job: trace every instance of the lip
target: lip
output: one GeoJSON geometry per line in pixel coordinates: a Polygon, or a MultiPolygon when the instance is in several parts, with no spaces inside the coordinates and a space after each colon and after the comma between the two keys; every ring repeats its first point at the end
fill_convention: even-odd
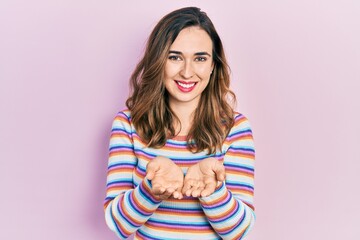
{"type": "Polygon", "coordinates": [[[175,80],[175,82],[177,86],[180,91],[186,93],[190,92],[194,89],[197,84],[197,82],[185,81],[175,80]]]}

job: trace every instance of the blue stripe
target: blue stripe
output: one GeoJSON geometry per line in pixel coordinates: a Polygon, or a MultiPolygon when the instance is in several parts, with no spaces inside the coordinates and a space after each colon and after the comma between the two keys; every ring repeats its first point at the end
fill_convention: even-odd
{"type": "Polygon", "coordinates": [[[137,165],[137,170],[138,168],[141,172],[146,173],[146,167],[147,166],[143,167],[139,165],[137,165]]]}
{"type": "Polygon", "coordinates": [[[250,127],[246,128],[243,128],[240,130],[235,131],[230,133],[229,134],[227,137],[228,138],[230,138],[234,136],[239,135],[246,133],[251,133],[252,135],[252,131],[250,127]]]}
{"type": "MultiPolygon", "coordinates": [[[[234,213],[236,213],[232,215],[227,218],[226,220],[231,220],[229,219],[235,218],[236,214],[239,210],[239,205],[237,201],[236,202],[236,208],[234,209],[234,213]]],[[[222,225],[224,220],[222,219],[218,219],[220,220],[214,220],[210,222],[215,223],[221,223],[222,223],[222,225]]]]}
{"type": "Polygon", "coordinates": [[[189,208],[189,206],[183,206],[187,208],[183,208],[180,206],[175,206],[177,205],[171,206],[166,206],[166,207],[161,205],[158,209],[171,210],[180,210],[186,212],[194,212],[194,210],[200,211],[201,212],[202,210],[198,205],[193,208],[189,208]]]}
{"type": "MultiPolygon", "coordinates": [[[[141,235],[145,236],[146,239],[159,240],[163,240],[163,238],[156,238],[155,236],[147,234],[140,229],[138,229],[138,231],[141,235]]],[[[172,240],[173,239],[167,238],[168,240],[172,240]]]]}
{"type": "Polygon", "coordinates": [[[253,147],[242,147],[234,146],[230,146],[228,149],[228,150],[231,149],[239,151],[243,151],[255,153],[255,151],[253,147]]]}
{"type": "Polygon", "coordinates": [[[152,219],[150,219],[146,222],[163,224],[173,226],[190,226],[188,227],[195,226],[209,226],[211,225],[207,222],[206,221],[201,223],[181,223],[177,221],[178,222],[170,222],[169,220],[163,221],[156,220],[152,219]]]}
{"type": "MultiPolygon", "coordinates": [[[[223,155],[223,153],[215,153],[217,154],[205,155],[206,156],[191,157],[191,155],[188,155],[185,159],[184,157],[180,158],[173,156],[168,155],[167,157],[174,161],[185,161],[183,160],[190,161],[197,161],[205,159],[211,157],[222,157],[223,155]]],[[[136,148],[135,150],[134,148],[135,154],[142,153],[146,155],[147,157],[154,158],[158,156],[157,154],[154,154],[146,151],[146,148],[145,150],[136,148]]],[[[176,152],[172,150],[171,152],[175,152],[173,153],[176,154],[176,152]]],[[[179,155],[178,153],[177,156],[179,155]]]]}
{"type": "Polygon", "coordinates": [[[121,112],[118,112],[117,116],[124,117],[130,122],[131,120],[131,116],[126,114],[124,111],[119,111],[121,112]]]}
{"type": "Polygon", "coordinates": [[[229,186],[240,186],[249,188],[253,190],[254,190],[254,187],[248,184],[241,183],[237,182],[232,182],[226,181],[226,185],[229,186]]]}
{"type": "Polygon", "coordinates": [[[134,212],[138,213],[138,215],[143,216],[145,216],[140,212],[138,211],[136,207],[129,199],[130,199],[130,195],[131,193],[127,194],[124,196],[126,202],[131,208],[134,212]]]}
{"type": "Polygon", "coordinates": [[[135,167],[136,163],[132,161],[133,162],[116,162],[112,164],[109,164],[108,169],[109,170],[113,168],[120,167],[127,167],[127,166],[131,167],[135,167]]]}
{"type": "Polygon", "coordinates": [[[132,179],[123,179],[119,180],[111,181],[107,182],[106,186],[108,187],[112,185],[114,185],[119,183],[123,184],[124,183],[133,185],[133,183],[132,179]]]}
{"type": "MultiPolygon", "coordinates": [[[[159,204],[159,203],[154,201],[149,197],[145,191],[146,190],[142,188],[140,184],[139,187],[139,193],[143,198],[144,199],[152,205],[159,204]]],[[[146,181],[145,179],[144,181],[146,181]]]]}
{"type": "Polygon", "coordinates": [[[168,139],[166,144],[165,146],[171,145],[174,146],[181,146],[185,147],[187,146],[187,142],[185,141],[179,141],[171,139],[168,139]]]}
{"type": "MultiPolygon", "coordinates": [[[[110,212],[110,216],[112,221],[115,226],[116,230],[118,234],[119,235],[123,237],[124,238],[128,237],[127,236],[123,234],[120,230],[120,229],[116,223],[116,221],[114,219],[111,208],[112,208],[112,205],[111,205],[109,210],[110,212]]],[[[113,204],[112,202],[111,204],[113,204]]]]}
{"type": "Polygon", "coordinates": [[[117,126],[118,127],[114,127],[111,129],[111,133],[115,133],[120,132],[124,133],[130,137],[131,137],[133,133],[131,130],[130,132],[125,129],[126,128],[121,128],[117,126]]]}
{"type": "Polygon", "coordinates": [[[202,206],[205,210],[206,209],[214,211],[212,210],[222,207],[231,201],[232,197],[231,191],[230,193],[229,191],[230,195],[229,198],[221,205],[216,207],[204,205],[202,206]]]}
{"type": "Polygon", "coordinates": [[[242,169],[248,170],[250,171],[254,171],[254,168],[252,167],[246,166],[241,164],[225,163],[224,161],[224,166],[227,167],[225,166],[232,167],[242,169]]]}
{"type": "Polygon", "coordinates": [[[182,158],[171,157],[172,160],[177,161],[198,161],[208,158],[212,157],[217,158],[221,158],[223,155],[223,153],[218,153],[214,154],[208,155],[196,157],[189,157],[187,156],[186,158],[182,157],[182,158]]]}
{"type": "Polygon", "coordinates": [[[121,149],[133,150],[134,149],[132,145],[114,145],[109,147],[109,151],[111,151],[121,149]]]}
{"type": "Polygon", "coordinates": [[[120,216],[130,225],[134,228],[137,228],[138,226],[139,225],[135,225],[129,221],[126,217],[127,216],[124,216],[120,210],[120,209],[119,205],[121,204],[117,204],[117,211],[118,211],[120,216]]]}
{"type": "Polygon", "coordinates": [[[144,154],[148,157],[153,157],[154,159],[157,155],[143,151],[143,150],[136,148],[134,148],[134,150],[135,154],[139,153],[143,153],[144,154]]]}

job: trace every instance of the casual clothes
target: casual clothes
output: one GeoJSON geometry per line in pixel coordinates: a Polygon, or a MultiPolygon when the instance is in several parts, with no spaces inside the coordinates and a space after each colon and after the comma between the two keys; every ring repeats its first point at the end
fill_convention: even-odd
{"type": "Polygon", "coordinates": [[[135,239],[220,239],[241,239],[251,228],[255,220],[253,203],[254,183],[254,159],[255,155],[252,132],[248,121],[244,115],[236,113],[235,118],[235,123],[224,143],[221,150],[214,154],[208,155],[206,151],[194,153],[188,150],[186,139],[179,137],[167,140],[166,145],[158,149],[146,147],[145,143],[139,138],[131,121],[131,112],[126,110],[118,113],[113,122],[110,141],[106,199],[104,205],[106,222],[110,229],[123,239],[135,232],[135,239]],[[226,181],[219,186],[211,196],[201,198],[185,197],[180,200],[176,199],[158,200],[151,196],[151,182],[145,178],[147,163],[157,156],[163,156],[169,158],[181,168],[186,175],[187,168],[206,158],[213,157],[224,161],[226,176],[226,181]]]}

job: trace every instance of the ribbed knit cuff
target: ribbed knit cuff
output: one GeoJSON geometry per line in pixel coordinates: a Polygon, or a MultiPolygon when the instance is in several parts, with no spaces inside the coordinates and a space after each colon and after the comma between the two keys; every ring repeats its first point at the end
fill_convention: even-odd
{"type": "Polygon", "coordinates": [[[136,188],[135,189],[134,193],[133,193],[136,198],[140,203],[145,201],[146,205],[146,207],[149,207],[149,204],[153,204],[155,209],[156,209],[161,202],[162,200],[157,199],[152,195],[151,191],[152,185],[151,186],[151,181],[146,178],[144,178],[140,185],[136,188]]]}
{"type": "Polygon", "coordinates": [[[222,182],[216,189],[212,194],[206,197],[199,198],[201,204],[206,207],[207,205],[211,205],[212,206],[218,202],[222,202],[224,198],[228,193],[228,191],[224,182],[222,182]]]}

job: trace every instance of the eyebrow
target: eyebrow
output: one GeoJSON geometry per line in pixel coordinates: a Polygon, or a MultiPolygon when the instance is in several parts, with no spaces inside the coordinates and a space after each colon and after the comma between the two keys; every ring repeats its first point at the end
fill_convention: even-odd
{"type": "MultiPolygon", "coordinates": [[[[210,58],[211,56],[208,52],[204,51],[202,52],[197,52],[193,55],[199,56],[200,55],[208,55],[210,58]]],[[[182,52],[178,51],[170,50],[169,53],[182,55],[182,52]]]]}

